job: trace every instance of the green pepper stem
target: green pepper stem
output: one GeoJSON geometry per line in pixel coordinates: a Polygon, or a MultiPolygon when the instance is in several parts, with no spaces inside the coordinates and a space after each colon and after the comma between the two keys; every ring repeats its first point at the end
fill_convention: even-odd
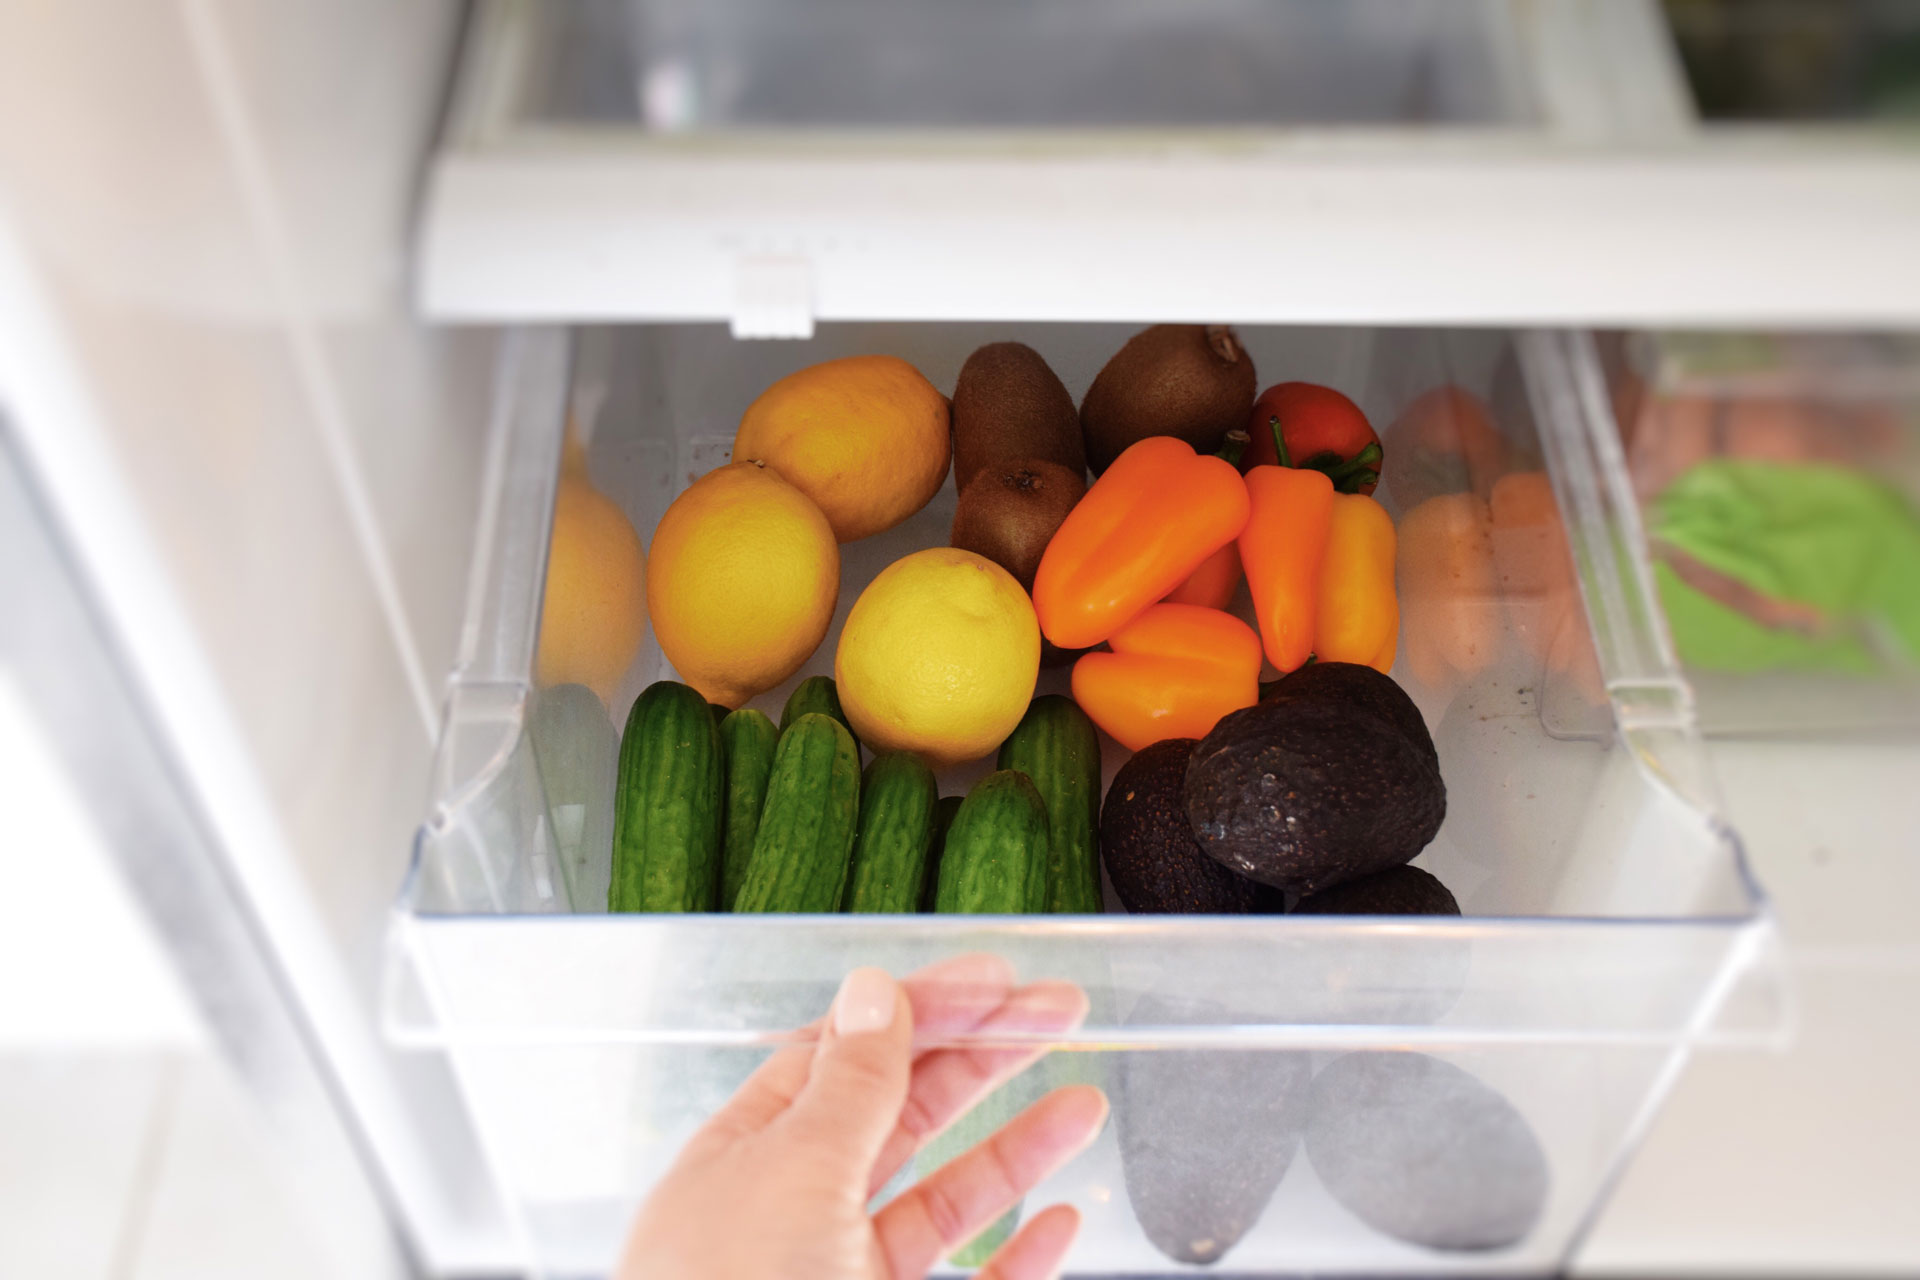
{"type": "Polygon", "coordinates": [[[1226,433],[1221,446],[1214,455],[1237,467],[1251,438],[1245,430],[1235,429],[1226,433]]]}
{"type": "Polygon", "coordinates": [[[1371,443],[1349,460],[1328,472],[1330,478],[1338,481],[1364,469],[1377,468],[1383,457],[1381,446],[1376,442],[1371,443]]]}
{"type": "Polygon", "coordinates": [[[1269,418],[1269,428],[1275,445],[1278,465],[1282,467],[1292,467],[1292,463],[1278,416],[1274,415],[1269,418]]]}

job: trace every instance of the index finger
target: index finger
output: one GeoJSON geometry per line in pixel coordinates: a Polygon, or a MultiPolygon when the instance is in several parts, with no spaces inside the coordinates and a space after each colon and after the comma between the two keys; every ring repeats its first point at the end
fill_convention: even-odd
{"type": "MultiPolygon", "coordinates": [[[[911,1007],[917,1036],[935,1037],[973,1030],[1002,1006],[1013,989],[1014,971],[1008,960],[990,953],[971,953],[936,963],[915,972],[901,982],[911,1007]]],[[[757,1132],[786,1109],[806,1082],[823,1020],[817,1019],[799,1030],[807,1039],[781,1047],[746,1080],[732,1098],[712,1116],[702,1131],[735,1134],[757,1132]]]]}

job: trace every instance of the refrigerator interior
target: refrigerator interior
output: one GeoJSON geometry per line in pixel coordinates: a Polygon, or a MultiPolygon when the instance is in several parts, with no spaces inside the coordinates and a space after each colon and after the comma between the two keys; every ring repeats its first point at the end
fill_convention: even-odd
{"type": "MultiPolygon", "coordinates": [[[[1696,751],[1717,699],[1673,651],[1651,585],[1629,414],[1609,421],[1606,360],[1573,335],[1371,327],[1475,321],[1913,324],[1913,168],[1897,137],[1715,133],[1700,124],[1648,4],[1342,5],[1367,42],[1321,44],[1306,64],[1352,72],[1337,112],[1276,85],[1194,73],[1155,99],[1176,130],[1101,85],[1005,101],[1045,135],[1009,144],[999,96],[947,75],[901,142],[893,108],[792,79],[779,100],[818,127],[780,135],[768,104],[728,78],[767,61],[753,7],[488,1],[397,7],[362,0],[239,16],[222,6],[71,5],[6,27],[0,86],[34,109],[0,113],[0,306],[32,336],[6,388],[46,487],[197,799],[381,1184],[429,1270],[603,1269],[625,1214],[677,1139],[772,1036],[817,1010],[856,952],[910,965],[948,947],[991,946],[1103,992],[1094,1024],[1057,1059],[1105,1079],[1142,1054],[1260,1079],[1387,1044],[1448,1057],[1506,1096],[1536,1138],[1550,1177],[1530,1234],[1496,1254],[1437,1254],[1393,1242],[1336,1205],[1303,1155],[1228,1265],[1280,1258],[1333,1269],[1549,1270],[1563,1258],[1692,1043],[1776,1026],[1766,918],[1696,751]],[[1484,602],[1511,644],[1498,665],[1456,688],[1414,688],[1447,761],[1454,816],[1428,858],[1471,913],[1458,927],[1133,921],[915,928],[779,921],[767,948],[743,947],[733,923],[589,919],[562,912],[556,816],[526,732],[546,529],[567,408],[593,420],[592,472],[645,534],[689,471],[719,461],[742,404],[778,373],[839,349],[899,350],[945,387],[972,342],[1024,334],[1080,389],[1134,320],[1299,320],[1248,330],[1266,382],[1289,370],[1348,387],[1380,424],[1436,375],[1469,385],[1552,474],[1580,582],[1574,626],[1529,646],[1565,604],[1518,592],[1484,602]],[[496,361],[494,324],[703,319],[709,323],[515,332],[496,361]],[[433,798],[399,902],[384,919],[423,782],[433,798]],[[807,344],[736,344],[717,323],[744,333],[813,333],[807,344]],[[506,1189],[512,1238],[496,1222],[489,1172],[506,1189]],[[385,1014],[398,1060],[370,1026],[376,998],[385,1014]],[[945,322],[850,327],[853,315],[945,322]],[[1248,971],[1290,979],[1247,994],[1248,971]]],[[[1056,1186],[1096,1224],[1081,1265],[1165,1269],[1137,1227],[1113,1135],[1056,1186]]],[[[922,544],[942,542],[950,489],[911,526],[922,544]]],[[[849,564],[842,609],[886,551],[849,564]]],[[[1194,11],[1232,26],[1253,10],[1217,2],[1194,11]]],[[[650,649],[615,704],[661,670],[650,649]]]]}
{"type": "MultiPolygon", "coordinates": [[[[633,1205],[690,1130],[772,1045],[823,1008],[848,964],[873,962],[903,973],[966,950],[999,951],[1026,977],[1067,976],[1090,992],[1090,1021],[1008,1090],[1010,1099],[1073,1078],[1106,1084],[1116,1115],[1100,1145],[1035,1195],[1072,1200],[1088,1218],[1075,1267],[1148,1274],[1168,1265],[1139,1223],[1164,1188],[1130,1188],[1120,1152],[1154,1116],[1198,1108],[1181,1133],[1215,1133],[1279,1080],[1299,1096],[1278,1110],[1320,1133],[1321,1161],[1344,1165],[1326,1133],[1354,1135],[1308,1081],[1351,1054],[1338,1073],[1427,1069],[1420,1053],[1460,1067],[1504,1102],[1400,1116],[1393,1131],[1464,1149],[1515,1179],[1490,1202],[1450,1204],[1436,1187],[1392,1190],[1438,1219],[1382,1232],[1357,1215],[1350,1181],[1334,1199],[1305,1155],[1266,1171],[1279,1185],[1227,1260],[1252,1270],[1541,1272],[1558,1266],[1692,1043],[1765,1034],[1777,1020],[1767,973],[1767,911],[1732,834],[1716,818],[1685,695],[1646,597],[1646,567],[1594,345],[1580,333],[1242,326],[1263,383],[1301,376],[1345,388],[1385,431],[1422,394],[1451,385],[1483,402],[1506,442],[1511,474],[1548,472],[1562,513],[1564,575],[1467,602],[1497,641],[1497,659],[1466,677],[1406,646],[1395,671],[1432,728],[1450,798],[1446,826],[1419,860],[1460,898],[1462,920],[1102,916],[1033,918],[606,916],[596,900],[569,901],[562,844],[611,831],[611,773],[582,821],[551,806],[528,721],[547,528],[566,420],[588,437],[591,478],[646,532],[689,479],[726,460],[738,414],[774,378],[855,351],[899,354],[947,389],[969,350],[989,340],[1022,339],[1043,353],[1076,397],[1131,328],[1099,325],[872,324],[824,326],[806,343],[740,343],[710,324],[521,331],[510,344],[497,390],[473,580],[428,814],[394,923],[386,1016],[399,1041],[446,1052],[530,1254],[558,1273],[589,1271],[612,1255],[633,1205]],[[1419,1245],[1460,1232],[1493,1231],[1501,1247],[1439,1251],[1419,1245]]],[[[751,702],[774,715],[799,677],[830,673],[837,628],[864,583],[902,553],[947,541],[953,485],[900,527],[846,547],[835,628],[795,679],[751,702]]],[[[649,639],[598,731],[607,743],[640,688],[673,674],[649,639]]],[[[944,773],[941,790],[954,795],[989,767],[981,762],[944,773]]],[[[1390,466],[1380,496],[1398,516],[1403,504],[1390,466]]],[[[1042,673],[1041,691],[1065,690],[1063,669],[1042,673]]],[[[1177,1212],[1168,1232],[1207,1233],[1177,1212]]],[[[1109,742],[1106,778],[1125,756],[1109,742]]],[[[1020,1042],[1002,1032],[965,1043],[1020,1042]]]]}

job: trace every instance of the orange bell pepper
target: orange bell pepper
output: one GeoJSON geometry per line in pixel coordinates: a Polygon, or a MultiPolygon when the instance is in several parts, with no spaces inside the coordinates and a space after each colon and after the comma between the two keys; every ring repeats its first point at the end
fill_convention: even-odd
{"type": "Polygon", "coordinates": [[[1245,476],[1252,511],[1237,543],[1252,596],[1256,620],[1268,659],[1284,674],[1302,666],[1313,651],[1320,576],[1335,493],[1331,478],[1319,471],[1258,465],[1245,476]]]}
{"type": "Polygon", "coordinates": [[[1396,539],[1393,522],[1383,507],[1369,496],[1342,493],[1334,497],[1320,577],[1314,633],[1314,651],[1318,659],[1371,665],[1384,672],[1391,664],[1399,625],[1394,583],[1396,539]]]}
{"type": "Polygon", "coordinates": [[[1251,628],[1230,614],[1195,605],[1161,603],[1147,608],[1108,639],[1112,652],[1087,653],[1076,663],[1070,680],[1074,699],[1095,723],[1123,746],[1136,751],[1165,738],[1204,737],[1224,715],[1257,702],[1261,655],[1260,641],[1251,628]]]}
{"type": "Polygon", "coordinates": [[[1233,464],[1219,457],[1196,454],[1190,445],[1171,437],[1148,437],[1127,448],[1091,487],[1055,533],[1041,559],[1031,594],[1043,635],[1062,649],[1086,648],[1104,641],[1138,614],[1181,584],[1202,562],[1239,534],[1249,515],[1247,488],[1233,464]]]}
{"type": "Polygon", "coordinates": [[[1186,580],[1165,597],[1165,602],[1195,605],[1213,609],[1224,609],[1231,603],[1242,575],[1242,567],[1237,542],[1230,541],[1200,564],[1186,580]]]}

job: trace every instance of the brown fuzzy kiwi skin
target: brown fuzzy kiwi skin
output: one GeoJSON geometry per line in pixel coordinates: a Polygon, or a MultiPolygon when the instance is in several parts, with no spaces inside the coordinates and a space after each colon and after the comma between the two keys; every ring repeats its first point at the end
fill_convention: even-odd
{"type": "Polygon", "coordinates": [[[1231,327],[1220,325],[1155,325],[1136,334],[1100,370],[1082,402],[1080,416],[1087,459],[1097,477],[1121,452],[1141,439],[1162,434],[1181,438],[1203,454],[1217,450],[1227,431],[1244,426],[1253,404],[1258,382],[1253,362],[1231,327]]]}
{"type": "Polygon", "coordinates": [[[1041,558],[1055,531],[1086,491],[1082,475],[1052,462],[1029,458],[983,470],[960,492],[951,533],[951,545],[983,556],[1008,570],[1029,593],[1041,558]]]}
{"type": "Polygon", "coordinates": [[[981,347],[970,355],[959,373],[952,401],[955,488],[962,491],[981,470],[1029,459],[1048,461],[1082,475],[1086,465],[1080,420],[1071,395],[1042,357],[1032,348],[1017,342],[998,342],[981,347]]]}

